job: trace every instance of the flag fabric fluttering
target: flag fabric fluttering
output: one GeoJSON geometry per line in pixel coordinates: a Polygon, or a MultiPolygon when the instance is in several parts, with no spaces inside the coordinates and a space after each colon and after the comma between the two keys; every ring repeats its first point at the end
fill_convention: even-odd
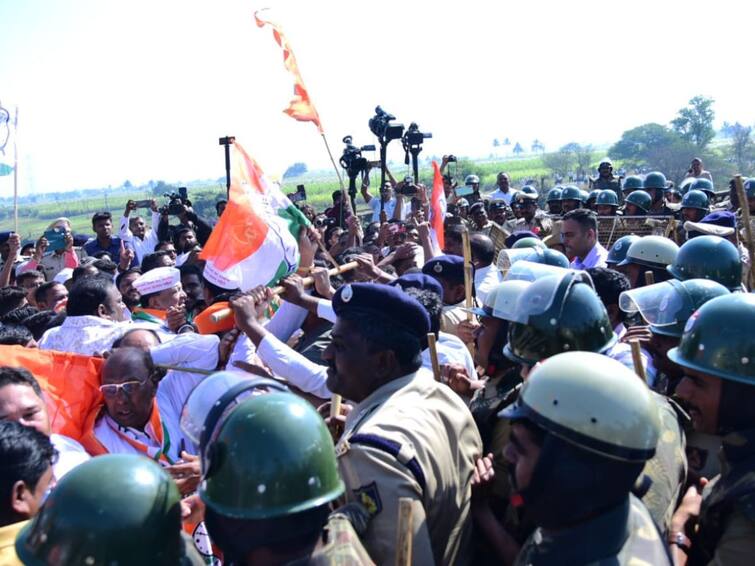
{"type": "Polygon", "coordinates": [[[12,136],[15,136],[15,132],[17,124],[17,111],[13,117],[10,111],[0,104],[0,177],[10,175],[14,170],[14,156],[11,151],[13,144],[11,141],[12,136]]]}
{"type": "Polygon", "coordinates": [[[254,16],[257,26],[261,28],[268,25],[272,28],[274,38],[283,51],[284,64],[286,68],[294,77],[294,97],[284,112],[293,118],[299,121],[309,121],[314,123],[322,135],[323,129],[317,112],[302,79],[296,59],[287,38],[279,26],[271,22],[260,17],[260,11],[255,11],[254,16]]]}
{"type": "Polygon", "coordinates": [[[86,432],[87,422],[102,405],[102,397],[99,390],[100,380],[100,371],[105,359],[64,352],[1,345],[0,352],[5,366],[25,368],[35,377],[44,393],[48,409],[52,432],[80,440],[86,432]]]}
{"type": "Polygon", "coordinates": [[[244,291],[260,285],[271,286],[297,269],[299,261],[298,239],[301,229],[310,224],[301,212],[283,193],[278,185],[267,178],[255,161],[236,141],[231,147],[231,184],[227,206],[201,253],[200,258],[206,260],[205,275],[212,281],[227,289],[239,288],[244,291]]]}
{"type": "Polygon", "coordinates": [[[431,238],[435,247],[440,253],[445,246],[444,239],[444,223],[447,207],[442,175],[437,162],[433,161],[434,178],[431,199],[430,216],[431,238]]]}

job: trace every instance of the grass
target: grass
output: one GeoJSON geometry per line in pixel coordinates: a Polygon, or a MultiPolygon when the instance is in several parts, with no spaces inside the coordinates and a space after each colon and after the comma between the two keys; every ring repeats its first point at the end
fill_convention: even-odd
{"type": "MultiPolygon", "coordinates": [[[[116,224],[122,214],[127,200],[147,199],[152,197],[148,188],[104,192],[102,196],[79,198],[74,191],[67,198],[65,194],[52,196],[43,202],[19,205],[19,216],[18,231],[24,241],[34,240],[40,237],[52,220],[59,217],[67,217],[71,222],[75,233],[91,233],[91,217],[94,212],[105,210],[111,211],[116,224]]],[[[484,192],[493,190],[498,171],[507,171],[515,185],[529,179],[539,180],[549,175],[540,156],[524,158],[493,159],[476,161],[461,159],[457,165],[449,164],[449,170],[463,183],[463,177],[472,172],[480,177],[484,192]]],[[[339,188],[338,180],[334,172],[320,172],[299,177],[284,179],[283,188],[284,193],[295,193],[297,184],[305,184],[307,193],[307,202],[320,212],[331,205],[331,193],[339,188]]],[[[225,186],[207,183],[189,186],[189,195],[199,215],[215,220],[214,202],[225,197],[225,186]]],[[[14,225],[12,204],[0,205],[0,231],[13,230],[14,225]]],[[[432,168],[428,165],[420,169],[420,180],[428,186],[432,184],[432,168]]],[[[380,172],[372,170],[371,176],[372,187],[379,185],[380,172]]],[[[403,165],[394,167],[397,179],[402,177],[404,169],[403,165]]],[[[165,198],[160,196],[157,201],[162,204],[165,198]]],[[[139,211],[144,216],[149,211],[139,211]]],[[[39,199],[46,199],[45,195],[40,195],[39,199]]]]}

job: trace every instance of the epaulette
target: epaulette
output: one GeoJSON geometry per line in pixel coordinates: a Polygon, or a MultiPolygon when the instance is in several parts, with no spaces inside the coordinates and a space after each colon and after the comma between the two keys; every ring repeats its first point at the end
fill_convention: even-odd
{"type": "Polygon", "coordinates": [[[348,439],[349,445],[363,445],[375,448],[391,455],[411,472],[423,492],[427,483],[422,469],[411,446],[373,434],[355,434],[348,439]]]}

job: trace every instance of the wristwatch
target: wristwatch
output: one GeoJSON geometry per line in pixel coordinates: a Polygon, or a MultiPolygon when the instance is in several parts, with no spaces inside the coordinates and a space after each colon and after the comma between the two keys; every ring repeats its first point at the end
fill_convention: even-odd
{"type": "Polygon", "coordinates": [[[669,536],[668,542],[681,548],[683,551],[688,552],[692,545],[691,541],[684,533],[680,532],[671,532],[669,536]]]}

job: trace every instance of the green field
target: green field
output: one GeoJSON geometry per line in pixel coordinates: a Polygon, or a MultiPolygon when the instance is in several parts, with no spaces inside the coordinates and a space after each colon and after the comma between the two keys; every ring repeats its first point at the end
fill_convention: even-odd
{"type": "MultiPolygon", "coordinates": [[[[52,197],[39,195],[38,199],[48,199],[40,203],[19,205],[19,216],[18,231],[24,240],[32,240],[40,237],[49,224],[58,217],[66,217],[72,222],[74,233],[91,233],[91,216],[95,211],[109,210],[116,221],[122,214],[128,199],[138,200],[152,198],[152,194],[147,186],[130,190],[102,191],[102,196],[81,198],[74,193],[52,197]]],[[[466,175],[473,173],[479,175],[485,192],[494,188],[497,172],[507,171],[516,185],[527,179],[539,180],[548,175],[540,157],[514,159],[474,161],[461,159],[457,165],[451,164],[449,169],[461,183],[466,175]]],[[[307,193],[307,202],[320,211],[331,205],[331,193],[339,187],[338,180],[334,173],[320,173],[284,179],[283,190],[287,193],[295,192],[297,184],[305,184],[307,193]]],[[[197,212],[204,217],[215,220],[214,205],[216,201],[225,196],[225,185],[204,183],[189,184],[189,196],[197,212]]],[[[0,231],[14,230],[13,207],[9,202],[0,206],[0,231]]],[[[420,180],[429,186],[432,182],[432,169],[428,166],[420,170],[420,180]]],[[[393,167],[394,176],[399,180],[407,173],[403,165],[393,167]]],[[[371,185],[376,188],[379,184],[380,171],[373,170],[371,174],[371,185]]],[[[161,196],[158,202],[167,200],[161,196]]]]}

